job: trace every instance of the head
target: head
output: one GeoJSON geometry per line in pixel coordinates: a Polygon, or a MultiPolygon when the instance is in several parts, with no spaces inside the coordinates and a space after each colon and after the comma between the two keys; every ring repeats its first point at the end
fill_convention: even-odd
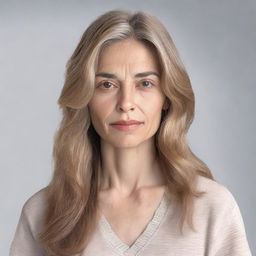
{"type": "Polygon", "coordinates": [[[113,43],[103,48],[99,56],[95,80],[95,91],[93,96],[88,105],[92,124],[95,129],[101,138],[106,141],[117,147],[122,147],[135,146],[139,143],[145,141],[153,136],[158,129],[161,118],[162,110],[166,109],[165,102],[165,96],[162,91],[160,83],[161,74],[157,55],[154,48],[140,41],[133,38],[128,38],[113,43]],[[113,123],[121,120],[135,120],[143,123],[135,129],[130,129],[126,131],[116,129],[113,123]]]}
{"type": "Polygon", "coordinates": [[[123,141],[124,146],[129,146],[137,140],[133,135],[145,134],[139,138],[144,140],[158,133],[166,134],[165,129],[172,127],[173,134],[172,139],[177,140],[186,133],[194,115],[194,96],[188,76],[181,62],[174,44],[169,34],[162,24],[154,17],[144,12],[139,12],[134,15],[124,10],[115,10],[106,13],[99,17],[84,33],[79,44],[70,59],[67,66],[67,79],[59,101],[60,105],[74,111],[86,112],[83,116],[88,132],[105,139],[109,138],[114,143],[120,140],[115,136],[121,136],[122,133],[113,132],[113,128],[110,124],[116,121],[133,119],[142,121],[143,125],[135,132],[126,137],[128,141],[123,141]],[[159,75],[135,78],[135,74],[152,70],[159,75]],[[116,78],[108,78],[96,75],[103,72],[116,75],[116,78]],[[148,85],[143,80],[152,81],[153,86],[148,85]],[[163,121],[169,117],[169,123],[163,121]],[[101,84],[106,79],[108,83],[101,84]],[[73,96],[66,97],[67,93],[73,96]]]}

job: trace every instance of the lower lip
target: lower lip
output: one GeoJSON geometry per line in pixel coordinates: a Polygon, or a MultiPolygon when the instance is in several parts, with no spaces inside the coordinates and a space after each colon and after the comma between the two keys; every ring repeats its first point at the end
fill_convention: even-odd
{"type": "Polygon", "coordinates": [[[115,124],[111,125],[116,129],[117,129],[121,131],[132,131],[138,128],[142,123],[138,123],[138,124],[125,125],[115,124]]]}

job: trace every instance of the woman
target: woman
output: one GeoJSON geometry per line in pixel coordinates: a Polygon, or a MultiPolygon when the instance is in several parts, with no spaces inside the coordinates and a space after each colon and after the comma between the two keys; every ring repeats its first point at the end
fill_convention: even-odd
{"type": "Polygon", "coordinates": [[[170,36],[162,24],[154,17],[142,11],[132,14],[123,10],[114,10],[101,15],[88,27],[67,64],[66,80],[58,102],[63,111],[63,118],[55,138],[53,153],[54,161],[54,173],[50,184],[32,196],[24,205],[10,251],[10,255],[29,256],[49,255],[53,256],[90,255],[152,255],[241,256],[251,255],[240,210],[234,198],[227,188],[216,182],[207,166],[192,153],[186,141],[186,134],[194,116],[194,96],[188,76],[170,36]]]}

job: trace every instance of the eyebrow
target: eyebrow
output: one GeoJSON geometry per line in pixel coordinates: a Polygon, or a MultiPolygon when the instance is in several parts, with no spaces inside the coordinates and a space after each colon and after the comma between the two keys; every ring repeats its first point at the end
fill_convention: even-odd
{"type": "MultiPolygon", "coordinates": [[[[133,77],[138,78],[145,77],[150,75],[154,75],[158,77],[159,77],[159,74],[156,72],[150,71],[146,71],[148,72],[143,72],[135,74],[135,76],[133,77]]],[[[97,76],[108,78],[117,79],[118,77],[114,74],[103,72],[99,72],[101,73],[98,73],[94,76],[99,77],[97,76]]]]}

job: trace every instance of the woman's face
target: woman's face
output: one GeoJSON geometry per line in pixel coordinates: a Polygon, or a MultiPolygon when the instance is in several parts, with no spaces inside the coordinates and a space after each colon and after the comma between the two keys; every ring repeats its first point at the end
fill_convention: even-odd
{"type": "Polygon", "coordinates": [[[98,68],[95,77],[95,89],[94,94],[89,104],[89,111],[92,123],[96,131],[103,141],[111,144],[116,147],[134,147],[152,137],[158,129],[161,118],[161,113],[165,98],[165,96],[162,92],[160,86],[159,65],[153,51],[141,42],[130,39],[127,39],[122,41],[116,42],[104,48],[99,57],[98,68]],[[134,127],[130,126],[125,129],[117,129],[116,126],[111,124],[121,120],[136,120],[143,123],[134,127]],[[142,74],[146,72],[153,72],[150,75],[142,74]]]}

